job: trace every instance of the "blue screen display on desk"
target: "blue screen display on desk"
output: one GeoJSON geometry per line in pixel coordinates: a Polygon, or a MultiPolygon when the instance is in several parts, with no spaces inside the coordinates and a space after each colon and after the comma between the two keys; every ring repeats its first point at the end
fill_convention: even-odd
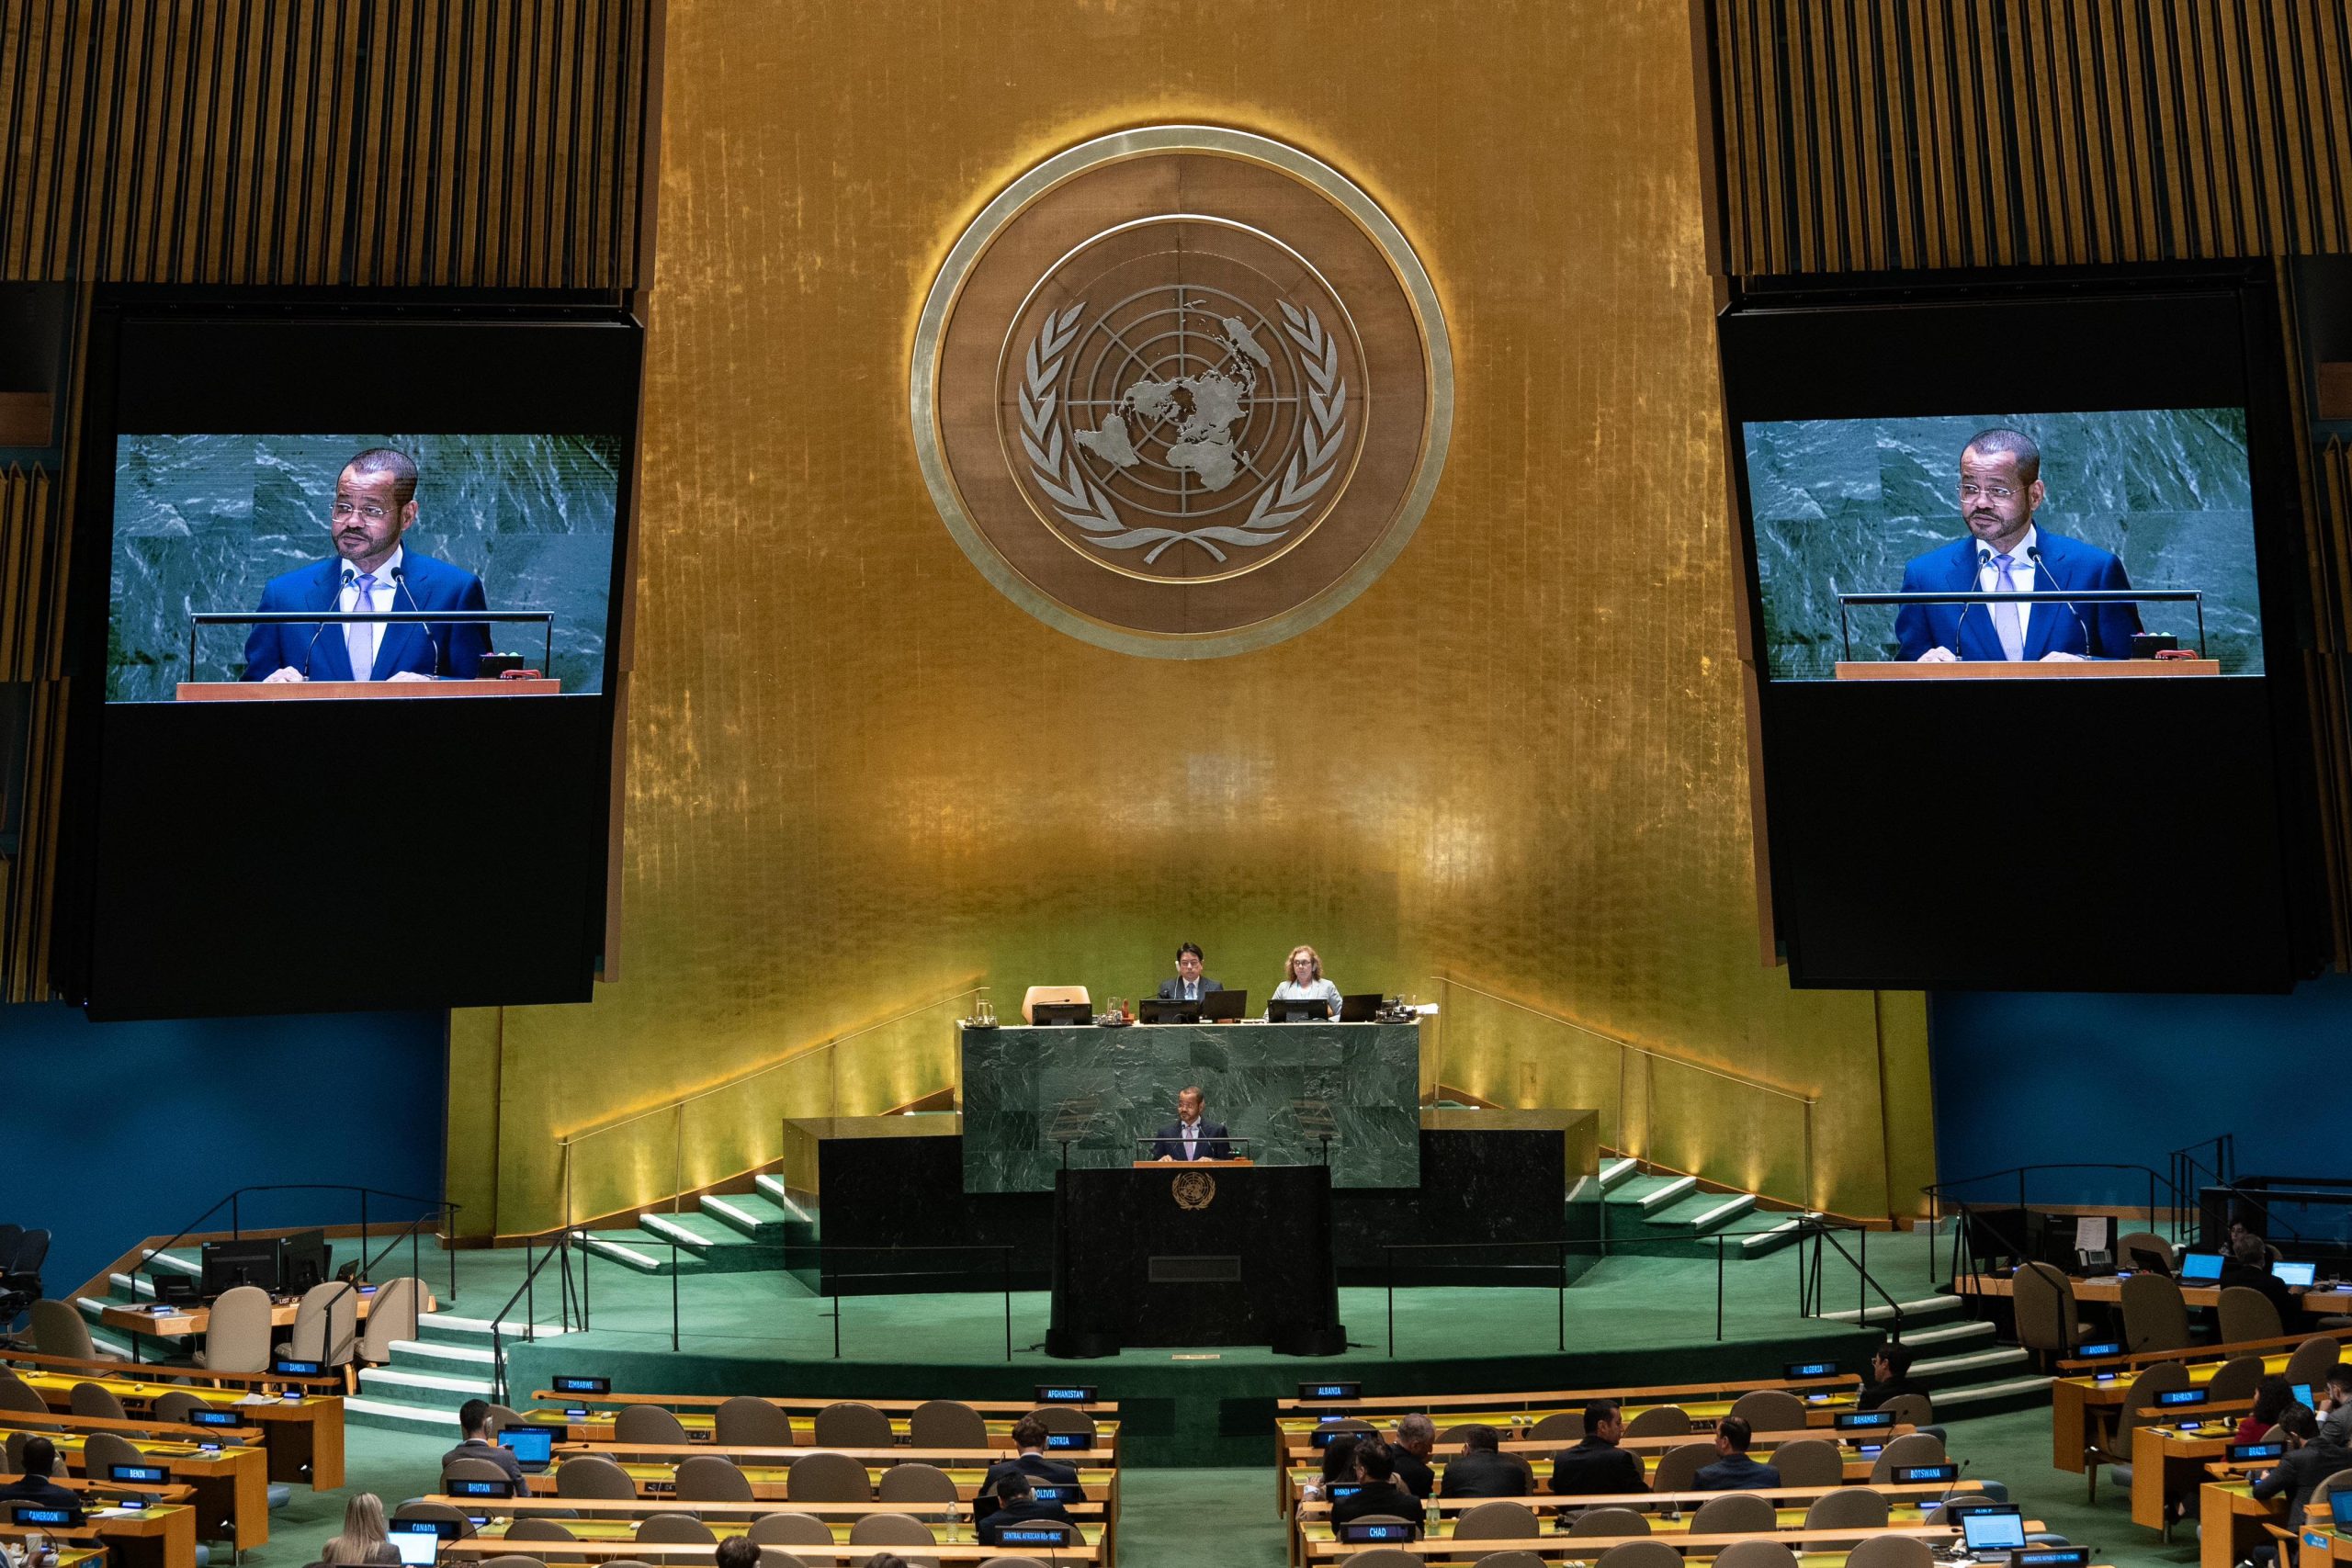
{"type": "Polygon", "coordinates": [[[2022,1517],[2014,1507],[1999,1512],[1986,1511],[1964,1515],[1961,1520],[1963,1541],[1971,1552],[2013,1550],[2025,1546],[2022,1517]]]}
{"type": "Polygon", "coordinates": [[[2270,1273],[2282,1283],[2291,1287],[2312,1287],[2316,1281],[2316,1262],[2308,1260],[2277,1262],[2270,1266],[2270,1273]]]}
{"type": "Polygon", "coordinates": [[[1832,1360],[1789,1363],[1784,1365],[1784,1376],[1792,1380],[1803,1380],[1836,1376],[1838,1371],[1838,1364],[1832,1360]]]}
{"type": "Polygon", "coordinates": [[[1039,1404],[1090,1404],[1095,1399],[1096,1390],[1091,1386],[1064,1385],[1037,1385],[1035,1390],[1035,1397],[1039,1404]]]}
{"type": "Polygon", "coordinates": [[[997,1543],[1007,1546],[1062,1547],[1070,1544],[1073,1532],[1068,1525],[1009,1525],[997,1532],[997,1543]]]}
{"type": "Polygon", "coordinates": [[[1862,1429],[1891,1427],[1894,1423],[1894,1412],[1878,1410],[1864,1412],[1840,1412],[1834,1417],[1837,1428],[1842,1430],[1862,1429]]]}
{"type": "Polygon", "coordinates": [[[2338,1529],[2352,1529],[2352,1490],[2338,1489],[2329,1494],[2333,1522],[2338,1529]]]}
{"type": "Polygon", "coordinates": [[[2290,1392],[2295,1402],[2306,1408],[2315,1410],[2316,1406],[2312,1385],[2306,1383],[2292,1385],[2290,1392]]]}
{"type": "Polygon", "coordinates": [[[1898,1484],[1944,1483],[1955,1481],[1958,1475],[1957,1463],[1939,1464],[1905,1467],[1894,1467],[1894,1481],[1898,1484]]]}
{"type": "Polygon", "coordinates": [[[2208,1391],[2202,1388],[2192,1388],[2180,1390],[2159,1392],[2156,1402],[2159,1406],[2181,1406],[2205,1404],[2209,1397],[2208,1391]]]}
{"type": "Polygon", "coordinates": [[[553,1431],[544,1427],[508,1427],[501,1429],[497,1435],[498,1445],[510,1449],[519,1463],[547,1463],[551,1456],[553,1431]]]}
{"type": "Polygon", "coordinates": [[[1088,1450],[1093,1446],[1093,1434],[1086,1432],[1048,1432],[1046,1447],[1049,1450],[1088,1450]]]}
{"type": "Polygon", "coordinates": [[[2120,1342],[2111,1341],[2082,1345],[2076,1352],[2079,1359],[2093,1359],[2121,1355],[2125,1353],[2125,1346],[2120,1342]]]}
{"type": "Polygon", "coordinates": [[[2284,1443],[2231,1444],[2228,1450],[2229,1461],[2235,1463],[2242,1463],[2274,1460],[2284,1456],[2284,1443]]]}
{"type": "Polygon", "coordinates": [[[552,1386],[555,1392],[565,1393],[605,1394],[610,1392],[610,1378],[568,1375],[560,1375],[552,1378],[552,1386]]]}
{"type": "Polygon", "coordinates": [[[435,623],[429,641],[413,624],[377,623],[364,635],[376,679],[400,671],[473,677],[482,650],[516,654],[574,694],[603,690],[623,443],[607,435],[437,433],[122,434],[115,454],[111,607],[105,694],[108,701],[172,702],[180,682],[237,682],[291,669],[315,680],[352,680],[347,627],[340,624],[195,625],[191,613],[359,609],[340,571],[346,563],[373,578],[376,612],[456,610],[548,614],[551,622],[435,623]]]}
{"type": "Polygon", "coordinates": [[[2219,1280],[2223,1265],[2223,1258],[2218,1254],[2191,1252],[2184,1255],[2181,1260],[2180,1274],[2181,1280],[2192,1282],[2211,1282],[2219,1280]]]}
{"type": "Polygon", "coordinates": [[[29,1527],[76,1528],[85,1522],[81,1510],[19,1503],[13,1508],[14,1524],[29,1527]]]}
{"type": "Polygon", "coordinates": [[[449,1481],[447,1489],[450,1495],[468,1497],[505,1498],[514,1495],[513,1482],[485,1479],[460,1479],[449,1481]]]}
{"type": "Polygon", "coordinates": [[[170,1472],[166,1467],[152,1465],[116,1464],[109,1467],[110,1479],[115,1483],[148,1485],[162,1485],[170,1483],[170,1472]]]}
{"type": "Polygon", "coordinates": [[[197,1426],[224,1427],[238,1426],[242,1417],[232,1409],[191,1409],[187,1414],[186,1424],[197,1426]]]}

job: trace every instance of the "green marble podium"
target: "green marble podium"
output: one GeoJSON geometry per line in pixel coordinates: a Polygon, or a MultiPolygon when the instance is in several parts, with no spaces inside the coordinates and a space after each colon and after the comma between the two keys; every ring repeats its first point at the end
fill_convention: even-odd
{"type": "Polygon", "coordinates": [[[1137,1157],[1136,1144],[1174,1121],[1176,1095],[1189,1084],[1204,1089],[1207,1118],[1250,1144],[1235,1151],[1267,1166],[1319,1164],[1327,1134],[1334,1188],[1417,1188],[1419,1182],[1419,1032],[1418,1023],[1240,1024],[964,1028],[961,1034],[964,1186],[967,1193],[1050,1192],[1066,1138],[1072,1169],[1124,1167],[1137,1157]]]}

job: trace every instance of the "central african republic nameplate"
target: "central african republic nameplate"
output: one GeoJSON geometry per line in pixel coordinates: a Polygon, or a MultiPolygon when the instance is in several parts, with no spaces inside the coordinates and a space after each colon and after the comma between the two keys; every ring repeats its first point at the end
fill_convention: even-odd
{"type": "Polygon", "coordinates": [[[1450,430],[1453,372],[1445,329],[1429,277],[1401,231],[1366,194],[1329,166],[1280,141],[1211,127],[1160,127],[1103,137],[1046,161],[997,196],[956,243],[934,281],[918,328],[910,385],[917,453],[935,503],[961,548],[1001,591],[1046,623],[1103,647],[1161,657],[1212,657],[1279,642],[1337,612],[1374,579],[1411,536],[1436,485],[1450,430]]]}

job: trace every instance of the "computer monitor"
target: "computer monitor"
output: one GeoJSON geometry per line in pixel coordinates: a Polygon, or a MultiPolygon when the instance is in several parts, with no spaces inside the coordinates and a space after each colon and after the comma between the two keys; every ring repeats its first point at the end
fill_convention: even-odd
{"type": "Polygon", "coordinates": [[[1209,1021],[1237,1021],[1246,1015],[1249,993],[1245,990],[1221,990],[1208,993],[1202,998],[1201,1004],[1204,1020],[1209,1021]]]}
{"type": "Polygon", "coordinates": [[[2332,1521],[2338,1531],[2352,1530],[2352,1489],[2337,1489],[2329,1494],[2332,1521]]]}
{"type": "Polygon", "coordinates": [[[1785,1379],[1794,1382],[1838,1376],[1839,1363],[1834,1360],[1811,1360],[1784,1363],[1783,1371],[1785,1379]]]}
{"type": "Polygon", "coordinates": [[[534,1466],[544,1466],[550,1461],[554,1432],[551,1427],[511,1425],[501,1427],[496,1436],[497,1444],[513,1451],[517,1462],[527,1470],[534,1466]]]}
{"type": "Polygon", "coordinates": [[[2313,1260],[2282,1261],[2271,1264],[2270,1273],[2282,1283],[2290,1287],[2309,1288],[2315,1283],[2317,1265],[2313,1260]]]}
{"type": "Polygon", "coordinates": [[[2182,1256],[2179,1277],[2183,1282],[2211,1282],[2219,1280],[2223,1265],[2222,1254],[2192,1252],[2182,1256]]]}
{"type": "Polygon", "coordinates": [[[1982,1511],[1964,1515],[1960,1521],[1964,1548],[1971,1554],[2015,1551],[2026,1545],[2021,1514],[2013,1506],[2002,1511],[1982,1511]]]}
{"type": "Polygon", "coordinates": [[[1344,994],[1341,998],[1340,1021],[1349,1022],[1373,1021],[1376,1020],[1382,1009],[1385,998],[1382,993],[1344,994]]]}
{"type": "Polygon", "coordinates": [[[1269,1022],[1321,1021],[1330,1019],[1330,1008],[1328,999],[1317,998],[1299,999],[1278,999],[1268,1002],[1267,1016],[1269,1022]]]}
{"type": "Polygon", "coordinates": [[[297,1295],[330,1280],[330,1249],[324,1230],[312,1229],[280,1237],[280,1289],[297,1295]]]}
{"type": "Polygon", "coordinates": [[[2317,1410],[2312,1385],[2306,1383],[2291,1385],[2291,1395],[2296,1403],[2308,1409],[2317,1410]]]}
{"type": "Polygon", "coordinates": [[[434,1531],[402,1528],[404,1521],[388,1529],[388,1539],[397,1552],[399,1561],[406,1568],[430,1568],[435,1561],[440,1544],[440,1537],[434,1531]]]}
{"type": "Polygon", "coordinates": [[[594,1395],[605,1395],[611,1392],[610,1377],[562,1374],[557,1374],[551,1380],[551,1385],[555,1393],[594,1395]]]}
{"type": "Polygon", "coordinates": [[[203,1244],[201,1258],[201,1293],[207,1299],[216,1298],[229,1290],[243,1285],[254,1286],[275,1293],[280,1287],[280,1246],[277,1240],[238,1239],[203,1244]]]}

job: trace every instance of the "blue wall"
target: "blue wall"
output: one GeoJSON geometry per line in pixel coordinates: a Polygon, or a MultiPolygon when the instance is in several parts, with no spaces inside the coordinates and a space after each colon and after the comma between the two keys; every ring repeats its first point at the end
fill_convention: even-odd
{"type": "MultiPolygon", "coordinates": [[[[442,1192],[447,1013],[385,1013],[92,1024],[70,1006],[0,1006],[0,1080],[12,1102],[0,1121],[0,1219],[53,1230],[52,1250],[42,1272],[50,1294],[64,1295],[147,1235],[172,1235],[235,1187],[276,1183],[339,1182],[435,1198],[442,1192]]],[[[286,1194],[243,1209],[244,1223],[266,1225],[357,1222],[354,1195],[286,1194]]]]}
{"type": "MultiPolygon", "coordinates": [[[[2240,1174],[2351,1175],[2341,1148],[2309,1115],[2331,1116],[2347,1043],[2352,1043],[2352,978],[2329,975],[2283,997],[1938,994],[1930,998],[1930,1020],[1938,1165],[1946,1180],[2026,1164],[2098,1160],[2147,1166],[2165,1173],[2169,1151],[2225,1133],[2234,1134],[2240,1174]]],[[[2085,1172],[2038,1176],[2029,1195],[2033,1201],[2145,1204],[2146,1178],[2085,1172]]]]}

